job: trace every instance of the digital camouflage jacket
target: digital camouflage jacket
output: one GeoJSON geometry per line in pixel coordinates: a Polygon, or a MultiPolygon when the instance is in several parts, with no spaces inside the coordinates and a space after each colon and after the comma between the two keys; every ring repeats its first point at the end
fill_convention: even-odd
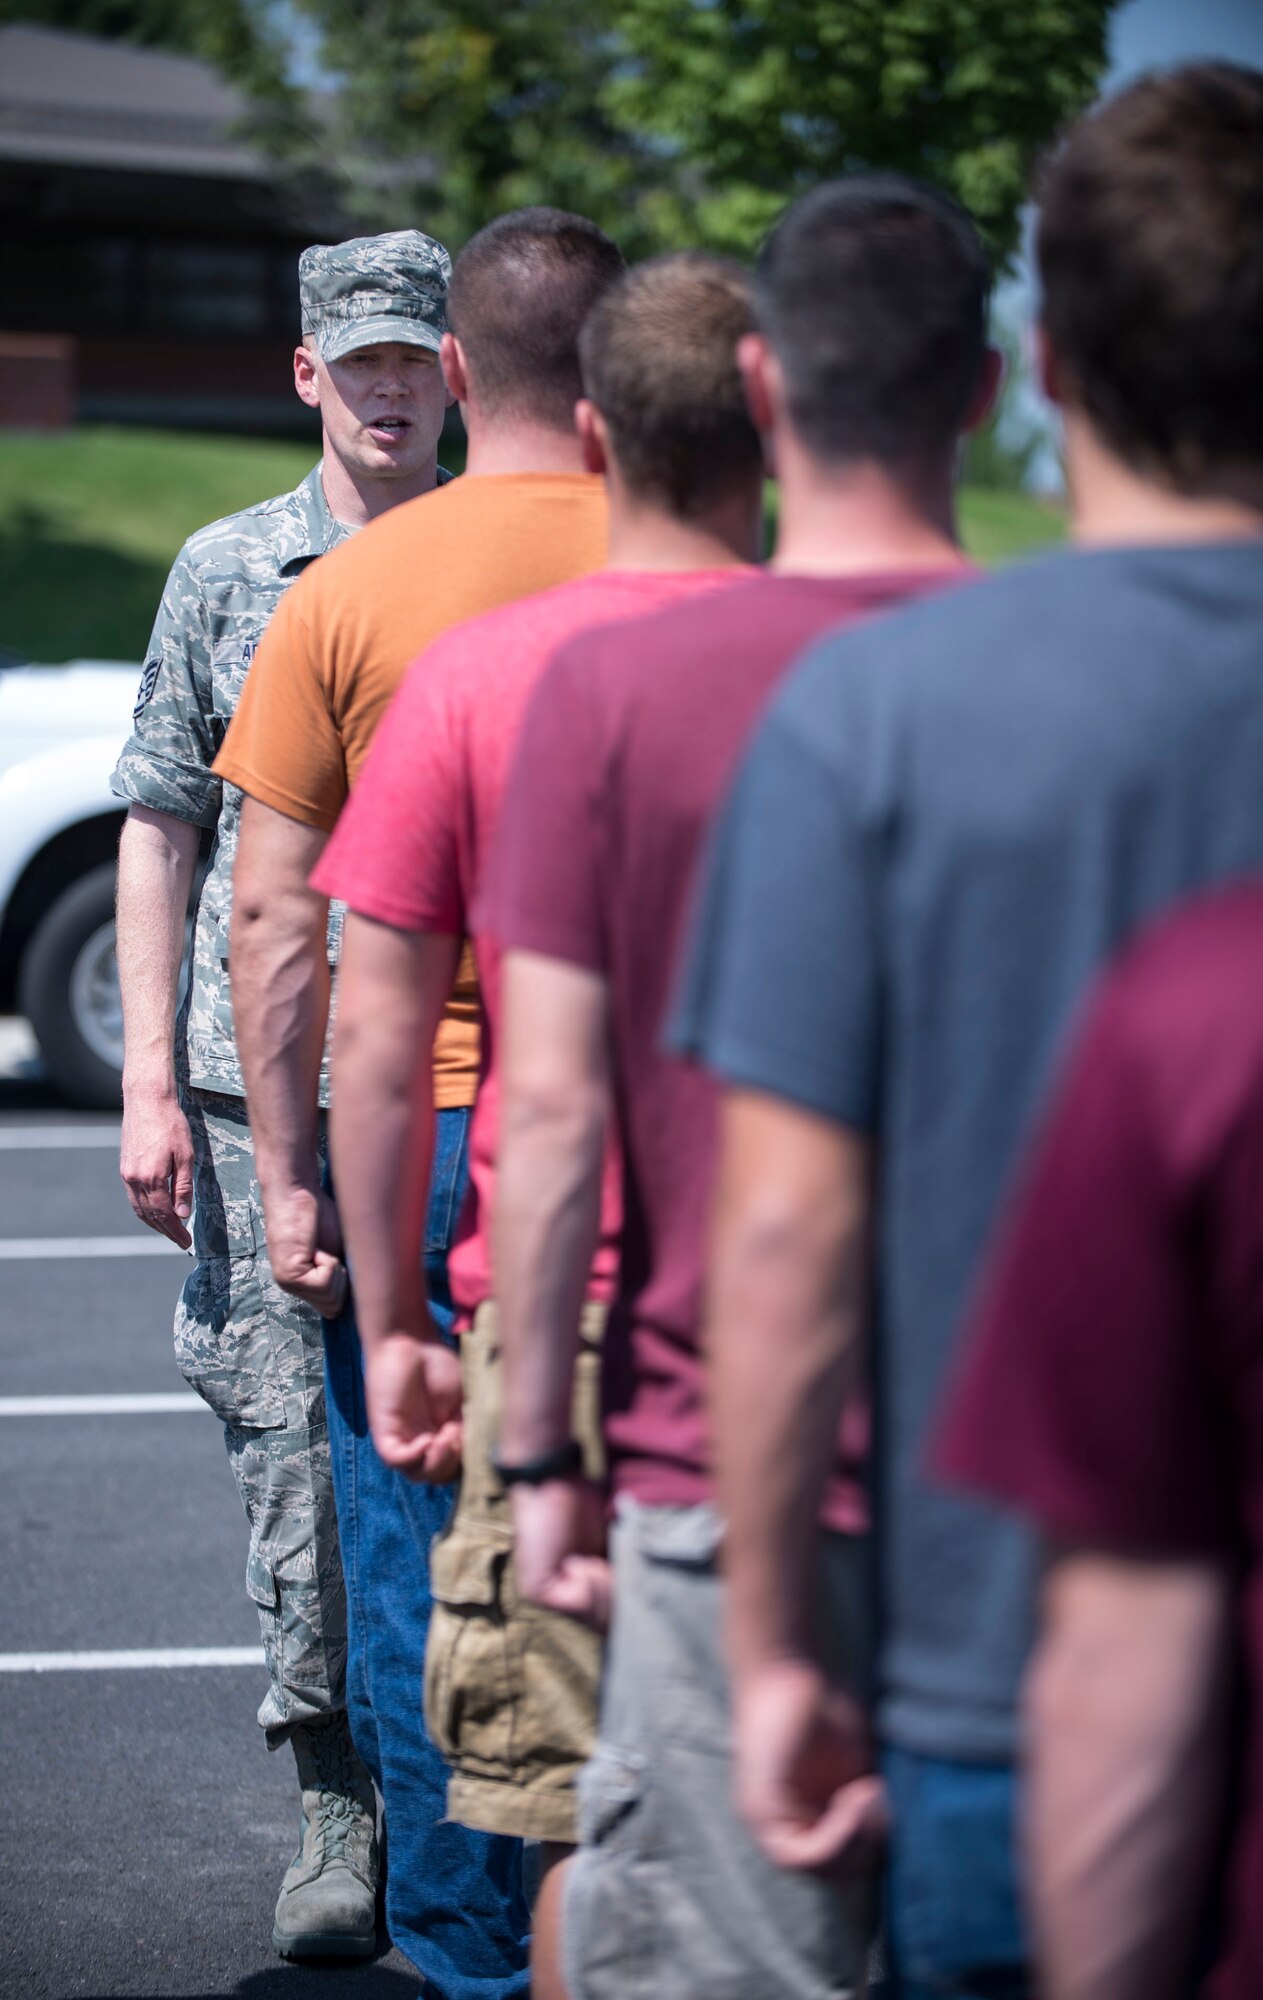
{"type": "MultiPolygon", "coordinates": [[[[214,831],[214,841],[195,916],[191,978],[180,1018],[178,1061],[193,1087],[242,1097],[245,1093],[233,1032],[229,956],[232,877],[243,793],[217,778],[211,769],[237,702],[253,655],[281,596],[308,565],[350,533],[327,508],[319,464],[293,492],[273,498],[209,525],[188,539],[172,566],[145,659],[131,734],[112,776],[112,788],[119,797],[214,831]]],[[[337,905],[330,913],[329,958],[336,964],[342,913],[337,905]]],[[[321,1103],[328,1103],[328,1047],[321,1073],[321,1103]]]]}

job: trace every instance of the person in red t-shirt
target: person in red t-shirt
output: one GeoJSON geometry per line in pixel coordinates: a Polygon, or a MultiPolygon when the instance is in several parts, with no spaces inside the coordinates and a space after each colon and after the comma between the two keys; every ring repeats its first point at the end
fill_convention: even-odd
{"type": "MultiPolygon", "coordinates": [[[[476,934],[504,950],[496,1260],[507,1373],[502,1455],[509,1468],[562,1461],[581,1291],[596,1237],[604,1132],[613,1111],[624,1161],[625,1219],[621,1274],[604,1350],[605,1431],[616,1501],[613,1622],[596,1756],[584,1778],[584,1837],[566,1882],[565,1954],[575,2000],[615,2000],[634,1966],[637,1989],[771,2000],[850,1992],[862,1984],[871,1920],[872,1872],[861,1863],[842,1894],[786,1826],[785,1869],[774,1864],[732,1813],[717,1560],[722,1528],[713,1500],[699,1337],[706,1227],[718,1138],[716,1085],[662,1052],[663,1016],[701,843],[747,735],[776,683],[814,635],[969,577],[954,531],[953,481],[959,434],[989,406],[997,367],[986,346],[987,259],[969,218],[950,200],[899,176],[863,176],[826,185],[787,212],[761,254],[755,278],[756,331],[741,343],[747,394],[780,476],[780,531],[773,573],[640,623],[583,635],[562,649],[535,692],[521,734],[476,934]]],[[[841,1436],[822,1540],[822,1617],[839,1677],[853,1689],[864,1672],[862,1408],[841,1436]]],[[[539,1601],[579,1610],[595,1575],[574,1530],[581,1509],[558,1480],[513,1488],[519,1586],[539,1601]]]]}
{"type": "Polygon", "coordinates": [[[1190,1992],[1190,1949],[1217,1844],[1230,1746],[1228,1693],[1238,1632],[1244,1653],[1245,1740],[1219,1959],[1204,1991],[1215,2000],[1255,2000],[1263,1990],[1263,1141],[1263,886],[1256,881],[1197,899],[1133,944],[1100,986],[1010,1215],[937,1445],[936,1466],[952,1480],[1014,1504],[1037,1521],[1050,1542],[1042,1641],[1028,1675],[1028,1853],[1043,1993],[1051,2000],[1164,2000],[1190,1992]]]}
{"type": "MultiPolygon", "coordinates": [[[[455,1522],[432,1551],[433,1619],[426,1663],[427,1725],[452,1765],[448,1815],[475,1828],[537,1838],[555,1850],[575,1841],[574,1777],[593,1746],[600,1642],[586,1625],[530,1603],[519,1605],[509,1565],[509,1501],[491,1460],[499,1419],[498,1340],[489,1236],[498,1120],[499,961],[491,939],[477,953],[484,1022],[482,1070],[471,1129],[472,1192],[448,1266],[463,1329],[460,1363],[431,1333],[422,1280],[422,1228],[432,1114],[428,1059],[499,812],[505,774],[524,705],[557,645],[581,630],[645,614],[731,583],[760,550],[763,470],[759,439],[745,408],[735,349],[751,323],[748,278],[738,266],[691,253],[657,260],[626,275],[592,311],[581,340],[584,400],[576,413],[590,471],[605,471],[611,507],[607,569],[470,621],[437,641],[414,663],[380,729],[368,762],[313,880],[320,891],[348,902],[334,1061],[333,1155],[342,1221],[354,1268],[370,1421],[381,1457],[414,1478],[450,1479],[465,1459],[455,1522]]],[[[585,1297],[586,1371],[573,1414],[592,1475],[601,1474],[596,1343],[616,1270],[620,1212],[617,1172],[607,1173],[601,1235],[578,1286],[585,1297]]],[[[551,1895],[547,1887],[536,1913],[535,1993],[556,1991],[545,1962],[551,1895]]]]}

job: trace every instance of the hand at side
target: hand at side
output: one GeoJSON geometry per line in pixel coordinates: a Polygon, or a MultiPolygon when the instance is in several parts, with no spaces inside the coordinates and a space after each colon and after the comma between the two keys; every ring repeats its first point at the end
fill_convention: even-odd
{"type": "Polygon", "coordinates": [[[781,1867],[845,1874],[873,1865],[874,1850],[884,1842],[887,1820],[881,1778],[872,1771],[867,1720],[857,1704],[806,1659],[774,1660],[744,1674],[734,1687],[735,1784],[738,1809],[768,1856],[781,1867]]]}

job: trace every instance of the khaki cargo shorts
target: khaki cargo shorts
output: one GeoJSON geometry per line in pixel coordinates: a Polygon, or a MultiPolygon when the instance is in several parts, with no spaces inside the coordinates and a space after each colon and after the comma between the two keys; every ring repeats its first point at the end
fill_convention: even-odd
{"type": "MultiPolygon", "coordinates": [[[[601,1653],[600,1637],[577,1621],[520,1600],[513,1570],[509,1497],[490,1464],[500,1427],[502,1380],[496,1306],[488,1301],[461,1342],[464,1395],[464,1459],[460,1497],[452,1522],[431,1549],[432,1614],[425,1663],[425,1717],[428,1735],[453,1768],[446,1799],[449,1818],[477,1830],[568,1845],[577,1840],[576,1778],[594,1747],[601,1653]]],[[[603,1468],[600,1428],[600,1346],[606,1308],[589,1303],[584,1312],[573,1409],[573,1433],[584,1448],[586,1471],[599,1479],[603,1468]]]]}

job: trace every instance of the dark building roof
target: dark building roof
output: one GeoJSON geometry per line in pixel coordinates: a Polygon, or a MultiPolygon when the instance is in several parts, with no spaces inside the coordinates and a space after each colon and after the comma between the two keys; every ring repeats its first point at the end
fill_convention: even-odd
{"type": "Polygon", "coordinates": [[[0,160],[49,163],[133,171],[243,179],[269,178],[267,165],[239,134],[245,108],[239,95],[206,65],[191,58],[28,25],[0,28],[0,160]]]}

